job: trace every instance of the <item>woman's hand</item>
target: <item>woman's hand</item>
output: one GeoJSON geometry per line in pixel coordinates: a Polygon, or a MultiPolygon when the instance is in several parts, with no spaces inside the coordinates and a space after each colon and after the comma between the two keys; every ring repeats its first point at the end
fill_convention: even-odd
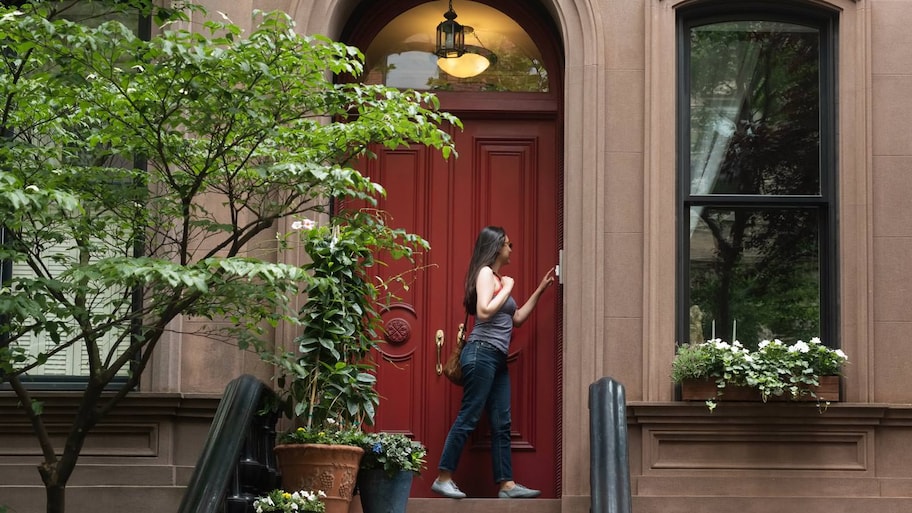
{"type": "Polygon", "coordinates": [[[514,314],[513,319],[513,323],[516,327],[520,326],[527,320],[542,294],[548,288],[555,282],[554,267],[548,270],[537,288],[532,294],[523,306],[518,309],[514,314]]]}
{"type": "Polygon", "coordinates": [[[553,267],[548,270],[540,283],[538,288],[543,291],[549,287],[553,284],[555,280],[555,276],[554,274],[555,268],[553,267]]]}

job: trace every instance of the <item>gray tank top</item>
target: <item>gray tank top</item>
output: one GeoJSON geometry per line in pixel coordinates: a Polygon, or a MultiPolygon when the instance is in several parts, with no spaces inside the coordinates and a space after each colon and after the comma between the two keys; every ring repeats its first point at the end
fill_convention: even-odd
{"type": "Polygon", "coordinates": [[[507,355],[512,335],[513,327],[513,322],[512,318],[517,308],[516,302],[511,295],[499,311],[486,321],[476,321],[466,342],[473,342],[482,341],[487,342],[493,345],[507,355]]]}

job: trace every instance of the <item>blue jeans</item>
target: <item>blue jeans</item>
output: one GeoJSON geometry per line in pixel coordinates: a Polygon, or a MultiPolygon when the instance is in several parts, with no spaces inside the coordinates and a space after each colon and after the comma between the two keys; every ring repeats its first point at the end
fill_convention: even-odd
{"type": "Polygon", "coordinates": [[[456,419],[447,436],[438,469],[446,471],[455,471],[468,436],[474,431],[479,421],[483,410],[487,411],[491,429],[491,443],[493,475],[496,483],[513,480],[512,473],[511,452],[511,393],[506,354],[486,342],[470,342],[465,345],[460,358],[464,379],[462,403],[456,419]]]}

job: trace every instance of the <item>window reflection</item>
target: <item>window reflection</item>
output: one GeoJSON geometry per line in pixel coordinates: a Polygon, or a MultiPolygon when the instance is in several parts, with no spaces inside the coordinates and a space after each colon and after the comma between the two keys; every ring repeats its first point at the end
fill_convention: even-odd
{"type": "Polygon", "coordinates": [[[392,87],[404,89],[423,89],[422,85],[428,83],[428,73],[433,73],[436,79],[436,63],[437,57],[431,53],[419,51],[408,51],[387,55],[385,64],[376,66],[374,70],[379,70],[382,75],[380,82],[392,87]]]}
{"type": "Polygon", "coordinates": [[[690,332],[692,340],[700,341],[718,337],[728,341],[738,339],[746,346],[755,347],[760,340],[777,338],[792,342],[797,339],[807,339],[820,334],[821,270],[819,240],[819,210],[814,208],[797,208],[777,209],[705,207],[691,209],[691,214],[697,221],[689,242],[690,310],[690,332]]]}
{"type": "Polygon", "coordinates": [[[761,21],[735,21],[696,27],[691,30],[690,78],[691,194],[743,194],[788,195],[820,193],[820,111],[820,35],[816,29],[793,24],[761,21]]]}

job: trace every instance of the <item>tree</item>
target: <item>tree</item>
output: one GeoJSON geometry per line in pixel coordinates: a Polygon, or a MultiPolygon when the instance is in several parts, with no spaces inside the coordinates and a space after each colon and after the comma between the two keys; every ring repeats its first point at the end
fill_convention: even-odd
{"type": "MultiPolygon", "coordinates": [[[[0,9],[3,68],[0,72],[0,218],[3,222],[0,261],[27,267],[31,272],[4,276],[0,298],[0,374],[20,399],[44,456],[39,471],[46,488],[47,512],[65,511],[65,489],[88,433],[136,387],[160,339],[176,316],[189,315],[230,320],[242,348],[267,325],[297,319],[287,303],[309,279],[304,270],[276,262],[285,238],[273,239],[277,219],[326,212],[331,197],[371,202],[385,191],[353,168],[358,159],[371,156],[370,144],[394,147],[413,143],[430,145],[449,157],[453,142],[438,124],[460,122],[439,110],[433,95],[358,84],[334,84],[333,75],[361,73],[364,58],[357,49],[320,37],[297,34],[287,14],[256,12],[257,26],[247,37],[230,22],[206,22],[207,35],[174,29],[170,21],[187,19],[185,13],[172,10],[147,11],[163,28],[161,35],[144,42],[118,21],[88,24],[66,20],[66,9],[77,3],[37,1],[0,9]],[[55,448],[43,422],[41,408],[22,378],[62,351],[77,347],[89,361],[85,387],[65,442],[55,448]],[[39,334],[51,341],[46,351],[30,352],[21,342],[39,334]]],[[[112,9],[148,9],[144,0],[98,3],[112,9]]],[[[405,255],[419,240],[397,231],[405,255]]],[[[377,216],[364,226],[389,230],[377,216]]]]}

